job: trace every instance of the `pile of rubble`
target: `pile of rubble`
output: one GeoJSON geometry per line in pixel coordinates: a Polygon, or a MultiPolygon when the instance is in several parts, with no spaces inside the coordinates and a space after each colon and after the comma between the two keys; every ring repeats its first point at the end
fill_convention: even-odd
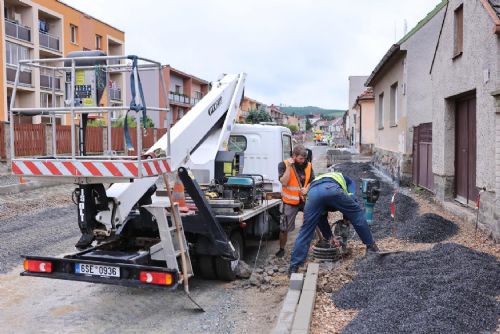
{"type": "Polygon", "coordinates": [[[289,263],[289,259],[279,258],[272,256],[259,266],[254,269],[244,262],[240,260],[237,270],[237,277],[244,279],[239,281],[239,285],[245,288],[255,287],[261,290],[266,290],[271,287],[287,284],[288,277],[287,272],[289,263]]]}

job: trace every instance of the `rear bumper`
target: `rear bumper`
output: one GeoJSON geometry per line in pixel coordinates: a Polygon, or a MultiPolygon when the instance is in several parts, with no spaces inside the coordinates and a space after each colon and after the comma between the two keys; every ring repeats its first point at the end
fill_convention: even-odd
{"type": "Polygon", "coordinates": [[[38,256],[22,256],[22,258],[30,260],[50,261],[52,264],[52,273],[22,271],[20,275],[27,276],[76,281],[134,287],[158,288],[175,290],[179,282],[179,273],[175,270],[162,267],[117,263],[98,261],[93,261],[78,259],[61,258],[38,256]],[[120,277],[109,277],[88,275],[75,273],[75,263],[115,266],[120,268],[120,277]],[[171,285],[161,285],[149,284],[141,282],[139,278],[141,271],[149,271],[171,273],[173,280],[171,285]]]}

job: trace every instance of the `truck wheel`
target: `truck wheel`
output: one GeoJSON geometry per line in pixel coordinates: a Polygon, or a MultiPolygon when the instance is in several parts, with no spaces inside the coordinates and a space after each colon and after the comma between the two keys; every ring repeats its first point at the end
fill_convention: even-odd
{"type": "Polygon", "coordinates": [[[244,247],[243,239],[240,232],[236,232],[231,235],[230,240],[238,255],[238,259],[233,261],[226,260],[220,257],[215,257],[215,267],[218,279],[226,281],[233,281],[236,277],[236,269],[238,265],[239,260],[243,258],[244,247]]]}
{"type": "Polygon", "coordinates": [[[200,272],[201,276],[205,279],[213,280],[217,279],[217,276],[215,271],[214,262],[214,257],[212,256],[203,255],[198,257],[198,265],[200,272]]]}

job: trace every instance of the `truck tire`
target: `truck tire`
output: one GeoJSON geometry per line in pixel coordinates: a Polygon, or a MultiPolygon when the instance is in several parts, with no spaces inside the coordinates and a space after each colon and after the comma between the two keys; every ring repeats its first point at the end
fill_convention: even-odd
{"type": "Polygon", "coordinates": [[[233,232],[231,235],[230,240],[238,255],[238,259],[233,261],[226,260],[220,257],[215,257],[215,269],[217,274],[217,278],[224,281],[232,281],[236,279],[236,269],[238,265],[239,260],[243,258],[244,250],[244,244],[242,236],[240,232],[233,232]]]}
{"type": "Polygon", "coordinates": [[[214,264],[214,256],[203,255],[198,257],[198,265],[200,272],[201,276],[205,279],[213,280],[217,279],[217,277],[214,264]]]}

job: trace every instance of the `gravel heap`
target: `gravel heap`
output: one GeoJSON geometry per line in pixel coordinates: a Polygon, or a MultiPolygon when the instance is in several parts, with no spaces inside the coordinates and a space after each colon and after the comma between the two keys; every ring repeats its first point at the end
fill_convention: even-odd
{"type": "Polygon", "coordinates": [[[500,262],[490,255],[474,251],[461,245],[451,243],[435,245],[431,250],[417,252],[392,254],[384,257],[371,257],[358,263],[356,269],[358,274],[353,282],[346,285],[332,297],[337,307],[345,309],[360,309],[359,313],[345,328],[343,333],[474,333],[494,331],[500,314],[500,302],[494,298],[500,294],[500,285],[498,281],[500,274],[500,262]]]}
{"type": "MultiPolygon", "coordinates": [[[[452,222],[438,215],[429,213],[418,216],[419,205],[412,198],[401,193],[397,193],[395,198],[396,212],[396,234],[398,238],[420,243],[429,243],[440,242],[454,235],[458,232],[458,226],[452,222]]],[[[393,221],[390,215],[390,205],[392,197],[394,193],[394,187],[374,173],[371,166],[366,163],[344,163],[335,166],[335,170],[341,172],[345,175],[351,177],[359,187],[362,178],[374,178],[379,180],[381,185],[381,194],[374,208],[374,218],[371,227],[372,233],[376,239],[381,239],[392,235],[394,226],[393,221]]],[[[356,193],[359,202],[363,207],[364,205],[360,190],[358,189],[356,193]]]]}
{"type": "MultiPolygon", "coordinates": [[[[373,222],[371,226],[372,233],[375,239],[380,239],[388,237],[392,235],[393,227],[393,223],[390,214],[390,203],[395,190],[392,184],[382,179],[374,173],[371,165],[367,163],[349,163],[338,164],[334,166],[335,171],[341,172],[355,181],[357,187],[356,195],[359,203],[364,207],[362,195],[359,187],[362,178],[368,178],[379,179],[381,190],[379,198],[376,203],[373,212],[373,222]]],[[[398,192],[395,199],[397,224],[397,230],[403,224],[407,223],[417,215],[418,209],[418,204],[411,198],[398,192]]]]}
{"type": "Polygon", "coordinates": [[[426,213],[416,218],[409,224],[402,224],[398,234],[400,237],[412,242],[423,243],[432,243],[444,241],[458,232],[458,226],[454,223],[438,215],[431,213],[426,213]]]}

